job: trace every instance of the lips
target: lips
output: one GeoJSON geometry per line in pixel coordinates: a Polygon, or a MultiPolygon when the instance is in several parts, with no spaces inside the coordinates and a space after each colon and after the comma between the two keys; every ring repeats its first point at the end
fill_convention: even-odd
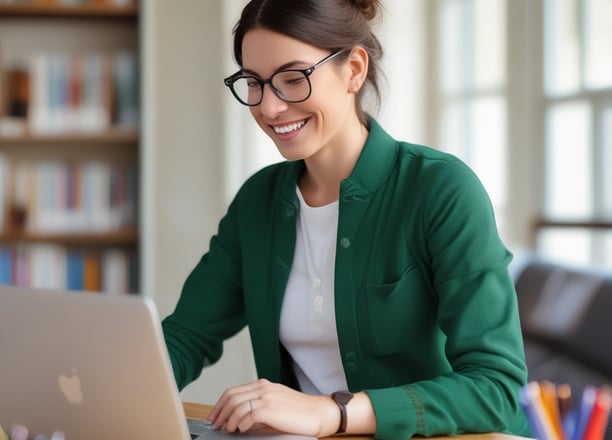
{"type": "Polygon", "coordinates": [[[275,133],[280,134],[288,134],[292,132],[296,131],[303,127],[307,122],[308,121],[307,119],[299,121],[290,123],[283,125],[279,125],[271,126],[275,132],[275,133]]]}

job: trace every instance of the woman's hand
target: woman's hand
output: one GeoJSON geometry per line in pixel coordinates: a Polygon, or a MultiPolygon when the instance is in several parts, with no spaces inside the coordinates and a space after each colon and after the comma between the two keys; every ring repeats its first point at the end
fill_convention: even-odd
{"type": "Polygon", "coordinates": [[[284,432],[320,437],[330,436],[336,433],[340,420],[339,408],[329,396],[313,396],[302,393],[285,386],[263,379],[252,383],[227,389],[215,405],[208,419],[218,428],[231,432],[239,431],[243,432],[263,426],[284,432]]]}

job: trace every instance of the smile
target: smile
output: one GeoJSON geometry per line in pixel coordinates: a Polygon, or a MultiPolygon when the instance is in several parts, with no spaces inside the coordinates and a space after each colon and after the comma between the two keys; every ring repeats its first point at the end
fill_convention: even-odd
{"type": "Polygon", "coordinates": [[[273,130],[278,134],[286,134],[297,130],[304,126],[306,124],[307,120],[303,120],[301,121],[282,126],[272,126],[273,130]]]}

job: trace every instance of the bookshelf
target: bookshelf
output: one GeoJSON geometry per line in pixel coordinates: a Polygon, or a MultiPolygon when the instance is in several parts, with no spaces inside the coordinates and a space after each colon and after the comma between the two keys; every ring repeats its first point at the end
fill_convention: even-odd
{"type": "Polygon", "coordinates": [[[0,3],[0,15],[4,17],[70,17],[78,19],[81,18],[99,18],[103,17],[136,20],[138,16],[138,6],[134,3],[128,2],[124,6],[110,2],[98,2],[94,1],[82,2],[72,2],[30,1],[32,2],[0,3]]]}
{"type": "Polygon", "coordinates": [[[0,0],[0,283],[49,288],[64,288],[114,293],[139,293],[139,274],[138,185],[140,169],[139,40],[140,13],[137,0],[0,0]]]}

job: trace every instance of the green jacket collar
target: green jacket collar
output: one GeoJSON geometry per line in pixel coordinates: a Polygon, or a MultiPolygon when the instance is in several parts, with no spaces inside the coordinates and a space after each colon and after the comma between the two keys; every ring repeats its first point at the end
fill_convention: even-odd
{"type": "MultiPolygon", "coordinates": [[[[356,164],[350,176],[342,182],[341,197],[346,198],[363,197],[370,194],[380,187],[389,173],[395,160],[397,143],[378,123],[375,119],[369,118],[369,134],[364,147],[356,164]]],[[[295,190],[299,177],[305,169],[305,164],[303,160],[291,162],[283,192],[283,201],[298,210],[299,205],[295,190]]]]}

